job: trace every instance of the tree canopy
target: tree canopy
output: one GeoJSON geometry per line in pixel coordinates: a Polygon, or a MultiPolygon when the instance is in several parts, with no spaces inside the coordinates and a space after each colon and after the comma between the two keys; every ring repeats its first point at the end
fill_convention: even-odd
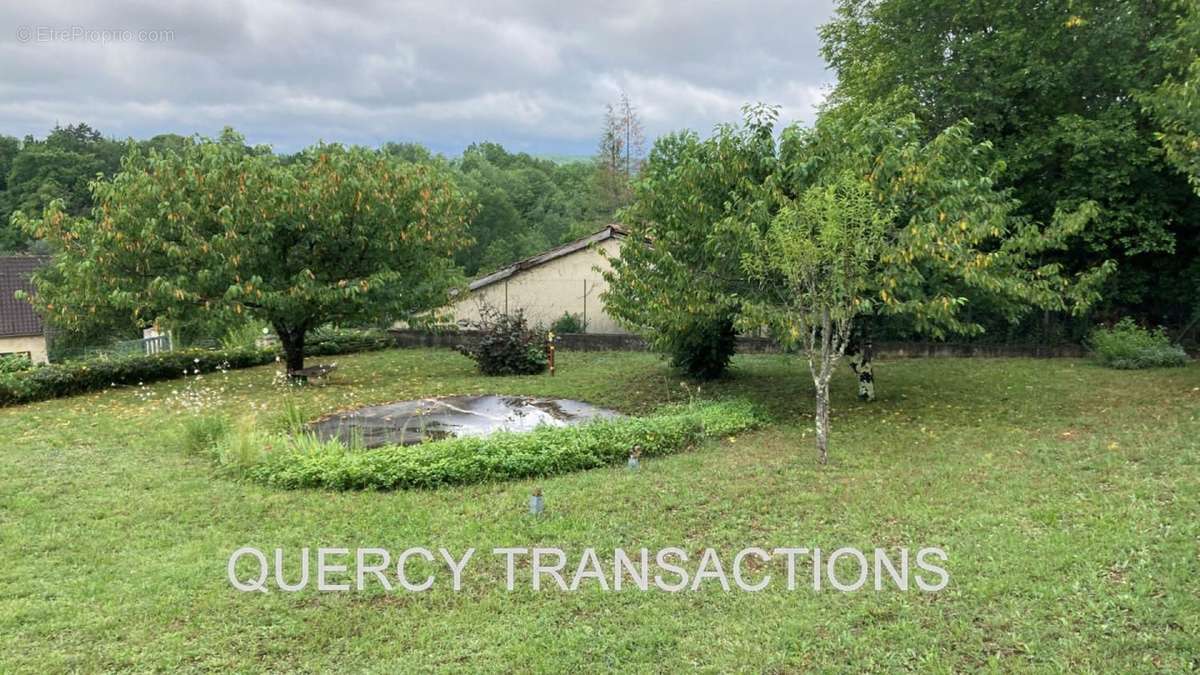
{"type": "Polygon", "coordinates": [[[639,172],[645,155],[645,139],[641,121],[628,95],[622,91],[617,105],[607,104],[600,144],[595,161],[599,195],[608,211],[614,212],[628,203],[631,197],[630,184],[639,172]]]}
{"type": "Polygon", "coordinates": [[[92,184],[95,206],[89,217],[72,217],[61,199],[52,202],[40,220],[16,219],[27,231],[45,240],[55,254],[52,264],[36,276],[37,304],[58,326],[82,326],[103,313],[119,312],[142,324],[188,322],[221,313],[245,314],[270,322],[282,341],[290,370],[302,367],[305,334],[321,324],[406,318],[441,304],[457,276],[452,255],[468,242],[466,225],[471,207],[445,170],[433,165],[402,162],[380,151],[319,144],[285,161],[270,152],[248,151],[239,135],[227,133],[219,139],[190,142],[179,151],[130,151],[114,178],[92,184]]]}
{"type": "MultiPolygon", "coordinates": [[[[1200,201],[1183,176],[1165,161],[1158,135],[1163,126],[1149,115],[1139,98],[1166,80],[1181,82],[1185,60],[1165,57],[1167,44],[1177,44],[1183,16],[1196,13],[1195,3],[1170,0],[1050,0],[1016,3],[964,4],[956,0],[840,0],[835,18],[821,30],[824,53],[839,77],[829,105],[887,100],[899,94],[911,101],[924,138],[930,139],[965,118],[973,122],[977,138],[990,140],[1004,166],[996,181],[1017,199],[1016,214],[1042,222],[1091,202],[1097,210],[1094,226],[1078,234],[1054,257],[1073,271],[1084,271],[1112,258],[1119,266],[1104,290],[1108,313],[1132,312],[1155,321],[1179,322],[1190,309],[1200,236],[1200,201]]],[[[1170,85],[1162,91],[1164,100],[1173,99],[1178,89],[1170,85]]],[[[1164,111],[1178,106],[1163,102],[1164,111]]]]}
{"type": "Polygon", "coordinates": [[[1156,42],[1156,50],[1175,69],[1154,89],[1142,99],[1160,127],[1158,138],[1162,141],[1168,160],[1186,175],[1199,195],[1200,193],[1200,11],[1193,11],[1179,19],[1177,32],[1156,42]]]}
{"type": "Polygon", "coordinates": [[[475,243],[458,254],[457,259],[468,275],[490,272],[516,260],[536,254],[558,244],[594,231],[611,220],[612,213],[605,210],[597,195],[594,168],[588,163],[562,164],[520,153],[510,153],[496,143],[477,143],[468,147],[461,157],[451,162],[460,184],[479,203],[479,210],[470,227],[475,243]]]}
{"type": "Polygon", "coordinates": [[[0,135],[0,252],[24,252],[35,246],[35,240],[12,222],[12,215],[17,212],[28,214],[41,213],[53,200],[62,200],[62,210],[73,216],[81,216],[92,211],[93,201],[89,184],[98,178],[109,178],[120,169],[122,158],[133,146],[147,152],[151,150],[181,150],[192,142],[189,137],[172,134],[161,134],[142,141],[119,141],[102,135],[99,130],[82,122],[65,126],[55,126],[43,140],[28,136],[23,139],[0,135]]]}
{"type": "Polygon", "coordinates": [[[723,125],[707,140],[690,131],[667,135],[656,143],[635,187],[635,202],[622,213],[634,240],[649,243],[625,246],[610,275],[609,310],[656,343],[705,316],[713,321],[736,314],[752,289],[738,266],[749,240],[745,227],[764,229],[783,195],[792,198],[831,176],[849,172],[865,177],[881,207],[894,211],[898,247],[877,290],[880,314],[901,316],[926,335],[977,334],[985,329],[978,316],[964,311],[971,297],[1013,321],[1037,305],[1065,310],[1072,304],[1084,305],[1096,298],[1097,287],[1110,265],[1075,274],[1072,282],[1061,276],[1062,264],[1052,262],[1029,269],[1035,254],[1061,247],[1095,220],[1096,207],[1087,201],[1072,213],[1059,212],[1048,225],[1017,216],[1017,202],[995,185],[1002,167],[989,144],[973,142],[971,124],[961,121],[927,142],[914,115],[890,116],[901,105],[890,100],[873,107],[828,111],[811,130],[792,125],[774,142],[774,112],[760,107],[751,109],[744,125],[723,125]]]}
{"type": "Polygon", "coordinates": [[[889,100],[875,107],[846,107],[823,115],[812,129],[789,125],[775,141],[773,108],[749,107],[745,124],[720,126],[708,140],[689,132],[670,135],[656,143],[636,185],[633,204],[622,213],[631,233],[607,276],[611,286],[605,298],[608,311],[660,347],[694,326],[698,316],[715,325],[730,318],[745,331],[767,329],[783,346],[802,346],[809,354],[819,392],[827,387],[829,369],[844,352],[854,319],[869,315],[904,317],[925,334],[978,333],[985,328],[966,309],[981,299],[1013,321],[1035,307],[1076,312],[1094,301],[1111,264],[1071,275],[1058,263],[1041,259],[1087,229],[1098,210],[1090,201],[1043,224],[1016,215],[1017,203],[995,184],[1000,167],[989,144],[973,141],[970,123],[960,122],[927,140],[915,115],[891,116],[902,104],[889,100]],[[822,364],[816,364],[814,350],[819,343],[822,364]]]}

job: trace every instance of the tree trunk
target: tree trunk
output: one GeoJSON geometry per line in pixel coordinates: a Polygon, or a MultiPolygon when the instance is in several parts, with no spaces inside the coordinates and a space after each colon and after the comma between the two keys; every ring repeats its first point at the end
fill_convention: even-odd
{"type": "Polygon", "coordinates": [[[289,374],[304,368],[304,349],[306,333],[305,328],[292,328],[276,325],[275,330],[279,337],[284,353],[287,370],[289,374]]]}
{"type": "Polygon", "coordinates": [[[816,382],[816,409],[815,418],[816,442],[820,464],[827,464],[830,401],[829,396],[829,381],[816,382]]]}
{"type": "Polygon", "coordinates": [[[805,334],[805,346],[814,385],[816,402],[815,421],[816,441],[819,463],[823,465],[827,463],[830,426],[830,382],[838,361],[845,354],[849,344],[852,325],[848,319],[835,320],[829,308],[823,308],[821,312],[819,326],[812,326],[805,334]]]}

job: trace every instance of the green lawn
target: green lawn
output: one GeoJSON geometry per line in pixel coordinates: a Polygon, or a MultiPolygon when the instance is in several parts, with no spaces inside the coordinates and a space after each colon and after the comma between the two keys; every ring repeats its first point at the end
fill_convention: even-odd
{"type": "Polygon", "coordinates": [[[702,388],[699,397],[746,397],[760,404],[776,422],[760,430],[645,465],[636,473],[617,467],[540,480],[410,493],[277,491],[225,477],[210,460],[181,452],[174,439],[189,408],[216,407],[246,421],[264,420],[292,396],[307,410],[326,410],[435,394],[491,392],[565,396],[640,414],[697,395],[651,355],[560,352],[558,376],[486,379],[473,375],[470,361],[450,351],[416,350],[345,356],[330,384],[291,391],[274,387],[270,367],[2,409],[0,469],[0,671],[148,669],[271,670],[681,670],[1012,670],[1123,671],[1200,669],[1200,367],[1119,373],[1074,360],[916,360],[879,363],[877,402],[858,403],[848,372],[837,378],[830,465],[818,467],[810,441],[811,384],[802,360],[778,356],[739,357],[734,378],[702,388]],[[546,546],[566,549],[715,548],[727,555],[749,546],[942,547],[949,555],[950,586],[939,593],[796,591],[724,592],[714,585],[695,593],[531,590],[527,583],[505,592],[502,560],[489,555],[498,546],[546,546]],[[225,579],[229,554],[244,545],[295,552],[304,546],[478,548],[462,591],[318,593],[239,593],[225,579]],[[540,519],[527,516],[527,499],[536,485],[545,491],[548,512],[540,519]]]}

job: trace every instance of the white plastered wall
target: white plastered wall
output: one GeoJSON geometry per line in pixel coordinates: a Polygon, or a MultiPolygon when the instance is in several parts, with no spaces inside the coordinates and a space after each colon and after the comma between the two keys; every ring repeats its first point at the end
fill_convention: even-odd
{"type": "Polygon", "coordinates": [[[503,312],[523,309],[530,324],[550,325],[566,313],[577,314],[586,317],[588,333],[627,333],[616,321],[605,312],[600,296],[608,287],[599,270],[609,270],[610,265],[597,249],[603,249],[609,256],[617,256],[621,239],[614,237],[525,270],[518,271],[511,276],[476,290],[449,308],[455,321],[474,321],[479,319],[481,306],[489,305],[503,312]]]}
{"type": "Polygon", "coordinates": [[[28,353],[34,363],[48,363],[46,341],[43,335],[32,336],[0,337],[0,355],[15,353],[28,353]]]}

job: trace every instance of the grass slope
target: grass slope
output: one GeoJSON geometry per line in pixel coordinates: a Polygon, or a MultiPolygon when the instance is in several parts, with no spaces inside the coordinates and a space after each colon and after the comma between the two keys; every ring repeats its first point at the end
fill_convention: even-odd
{"type": "Polygon", "coordinates": [[[780,356],[739,357],[735,378],[704,388],[701,397],[748,397],[774,416],[776,424],[683,454],[644,462],[641,472],[602,468],[548,479],[427,491],[368,492],[280,491],[222,476],[210,461],[178,451],[174,437],[190,408],[219,408],[245,420],[264,419],[291,397],[306,408],[325,410],[435,394],[490,392],[566,396],[637,414],[696,395],[650,355],[560,352],[557,377],[479,379],[466,359],[451,352],[422,350],[344,356],[331,385],[290,392],[272,387],[270,367],[0,409],[0,551],[0,672],[81,669],[593,670],[597,668],[747,670],[853,669],[1130,671],[1198,668],[1200,598],[1200,367],[1118,373],[1073,360],[928,360],[879,363],[879,401],[859,404],[846,372],[836,380],[831,465],[818,467],[810,441],[811,385],[802,361],[780,356]],[[948,552],[952,585],[940,593],[723,592],[716,586],[696,593],[630,592],[504,590],[502,561],[485,554],[494,546],[541,546],[572,550],[678,546],[693,552],[712,546],[727,555],[748,546],[940,546],[948,552]],[[442,585],[427,593],[237,593],[225,580],[228,555],[242,545],[293,552],[305,546],[479,548],[465,587],[457,595],[442,585]],[[535,520],[524,513],[534,486],[544,488],[548,514],[535,520]]]}

